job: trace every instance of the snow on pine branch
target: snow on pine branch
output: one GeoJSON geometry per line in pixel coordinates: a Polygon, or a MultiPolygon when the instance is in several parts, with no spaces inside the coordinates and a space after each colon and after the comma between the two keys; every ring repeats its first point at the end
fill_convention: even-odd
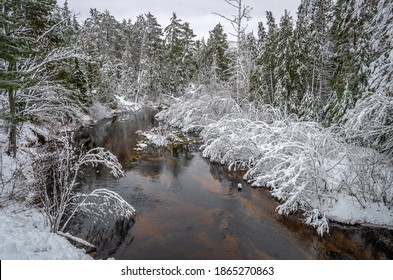
{"type": "Polygon", "coordinates": [[[52,50],[42,59],[33,56],[26,60],[24,64],[21,69],[24,74],[35,74],[33,73],[38,72],[47,71],[46,66],[51,63],[62,61],[66,59],[75,58],[85,60],[89,57],[78,52],[78,50],[73,47],[63,47],[57,48],[52,50]]]}
{"type": "Polygon", "coordinates": [[[383,152],[391,156],[393,155],[393,113],[393,97],[383,94],[378,94],[374,93],[358,101],[355,107],[346,114],[344,119],[347,137],[353,140],[359,140],[363,143],[365,143],[372,147],[379,149],[383,152]]]}
{"type": "Polygon", "coordinates": [[[273,196],[282,201],[277,210],[280,214],[287,215],[297,211],[303,211],[305,223],[316,228],[321,236],[329,231],[328,219],[351,223],[371,223],[392,225],[393,190],[392,186],[393,166],[384,156],[373,150],[356,146],[347,143],[340,128],[325,129],[319,123],[299,121],[296,116],[286,116],[277,109],[264,105],[257,108],[250,104],[244,104],[240,107],[225,93],[218,93],[214,96],[202,89],[187,94],[183,99],[158,115],[158,119],[170,125],[179,127],[184,131],[199,131],[204,143],[201,148],[202,155],[212,161],[227,165],[230,170],[246,170],[244,179],[256,187],[269,187],[273,196]],[[352,209],[355,215],[347,216],[348,209],[352,209]],[[382,218],[374,219],[383,212],[387,214],[382,218]]]}

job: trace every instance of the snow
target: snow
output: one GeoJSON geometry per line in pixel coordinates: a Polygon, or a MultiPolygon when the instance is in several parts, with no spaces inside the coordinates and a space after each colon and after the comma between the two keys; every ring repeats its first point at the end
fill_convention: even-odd
{"type": "MultiPolygon", "coordinates": [[[[33,158],[39,151],[37,143],[37,133],[48,139],[53,136],[45,128],[26,123],[20,127],[17,156],[14,160],[5,153],[7,138],[5,134],[0,132],[0,225],[0,259],[26,260],[31,259],[57,259],[61,260],[72,259],[92,259],[84,250],[74,247],[66,238],[72,239],[84,245],[91,245],[82,240],[72,237],[67,233],[59,233],[63,236],[52,233],[48,215],[45,215],[45,208],[41,211],[30,206],[37,197],[32,188],[34,181],[33,158]]],[[[125,216],[129,217],[136,213],[134,209],[117,194],[107,190],[96,190],[91,194],[87,196],[90,200],[94,195],[100,212],[107,204],[111,217],[125,216]]],[[[73,168],[85,163],[95,164],[100,163],[106,165],[114,176],[122,176],[123,172],[116,158],[110,153],[99,148],[90,151],[83,155],[73,168]]],[[[88,209],[81,204],[77,209],[94,211],[92,207],[88,209]]],[[[58,142],[68,138],[66,137],[58,137],[58,142]]],[[[86,202],[85,198],[82,202],[86,202]]]]}
{"type": "MultiPolygon", "coordinates": [[[[165,136],[160,134],[156,134],[148,131],[149,132],[144,132],[142,135],[147,139],[148,143],[159,147],[163,147],[167,145],[169,143],[165,136]]],[[[144,144],[147,145],[145,143],[141,143],[143,145],[139,145],[139,147],[144,147],[144,144]]]]}
{"type": "Polygon", "coordinates": [[[196,94],[190,91],[179,103],[156,115],[158,119],[170,125],[176,126],[186,132],[199,131],[204,143],[201,148],[202,155],[211,161],[226,165],[229,169],[246,171],[244,180],[256,187],[269,187],[271,194],[281,202],[277,209],[279,214],[288,215],[299,210],[303,212],[305,223],[316,228],[320,236],[329,232],[329,220],[350,224],[369,224],[377,226],[393,227],[393,165],[387,156],[373,149],[361,147],[348,142],[341,127],[324,128],[319,123],[299,121],[296,116],[286,116],[275,109],[265,105],[257,109],[250,105],[242,109],[233,101],[228,93],[222,92],[212,94],[205,90],[196,94]]]}
{"type": "MultiPolygon", "coordinates": [[[[5,146],[3,140],[6,138],[4,133],[0,133],[1,144],[0,157],[0,172],[2,183],[0,189],[0,259],[22,260],[37,259],[91,259],[84,250],[76,248],[63,237],[50,232],[50,228],[46,221],[44,215],[34,208],[24,206],[24,204],[15,201],[22,198],[25,204],[29,204],[33,195],[27,190],[15,184],[15,179],[18,174],[18,170],[23,170],[25,177],[28,173],[28,169],[31,165],[26,154],[26,145],[30,142],[34,143],[37,139],[32,131],[39,129],[32,125],[24,125],[21,131],[23,141],[21,141],[20,150],[17,154],[17,160],[13,159],[4,152],[5,146]]],[[[45,130],[39,130],[39,132],[45,134],[45,130]]],[[[30,178],[25,178],[27,182],[30,178]]]]}
{"type": "Polygon", "coordinates": [[[126,112],[139,111],[141,108],[142,110],[142,105],[139,103],[137,103],[126,100],[126,98],[122,96],[116,95],[115,96],[115,97],[117,101],[117,105],[118,109],[128,111],[126,112]]]}
{"type": "Polygon", "coordinates": [[[393,215],[392,210],[385,206],[380,204],[374,203],[368,204],[366,208],[364,208],[358,203],[356,199],[347,195],[342,195],[335,205],[329,209],[329,217],[333,220],[341,221],[345,223],[354,224],[381,225],[385,225],[389,227],[393,227],[393,215]]]}
{"type": "Polygon", "coordinates": [[[69,239],[79,243],[87,247],[94,248],[96,247],[92,244],[80,238],[74,236],[68,233],[59,232],[57,233],[61,236],[63,236],[69,239]]]}
{"type": "Polygon", "coordinates": [[[78,249],[68,242],[65,238],[50,232],[50,227],[45,224],[44,216],[35,209],[23,209],[21,205],[14,204],[0,210],[0,259],[5,260],[28,260],[32,259],[39,260],[49,260],[53,259],[64,260],[77,260],[82,259],[87,260],[92,258],[86,254],[83,249],[78,249]]]}

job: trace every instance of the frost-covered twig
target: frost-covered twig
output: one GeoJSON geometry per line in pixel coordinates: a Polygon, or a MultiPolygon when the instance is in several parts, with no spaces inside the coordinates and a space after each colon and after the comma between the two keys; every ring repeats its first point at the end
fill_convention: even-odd
{"type": "MultiPolygon", "coordinates": [[[[76,195],[75,189],[78,185],[77,178],[81,171],[81,167],[85,165],[97,166],[98,164],[103,165],[110,169],[111,174],[116,177],[124,176],[121,165],[113,154],[101,148],[92,149],[85,153],[78,154],[76,149],[73,145],[73,136],[66,134],[49,143],[49,147],[44,147],[45,150],[37,154],[34,166],[35,187],[40,195],[44,210],[50,222],[53,232],[57,232],[62,224],[62,232],[74,215],[85,206],[82,202],[76,203],[76,199],[81,198],[80,194],[76,195]],[[67,217],[66,221],[63,220],[67,217]]],[[[108,191],[98,190],[84,199],[101,196],[103,200],[101,203],[111,200],[119,203],[113,203],[113,209],[117,211],[122,210],[127,212],[118,212],[125,217],[125,213],[130,213],[133,208],[127,204],[119,197],[115,193],[108,191]]],[[[104,204],[96,203],[97,211],[101,211],[104,204]]],[[[110,211],[109,206],[106,210],[110,211]]]]}

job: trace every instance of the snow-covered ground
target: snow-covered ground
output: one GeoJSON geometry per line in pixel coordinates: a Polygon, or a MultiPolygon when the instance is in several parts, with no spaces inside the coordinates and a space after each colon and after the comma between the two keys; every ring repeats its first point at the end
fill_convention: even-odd
{"type": "MultiPolygon", "coordinates": [[[[84,250],[76,248],[65,238],[51,232],[44,215],[36,209],[27,206],[32,195],[28,190],[16,184],[16,176],[25,175],[18,173],[18,170],[28,173],[28,169],[31,164],[24,153],[27,148],[26,145],[31,141],[35,142],[34,136],[31,130],[32,125],[25,125],[20,133],[23,139],[16,161],[3,152],[6,145],[7,138],[4,133],[0,133],[0,161],[1,165],[0,172],[1,177],[0,194],[0,259],[16,260],[39,259],[37,260],[50,259],[71,259],[75,260],[84,259],[91,259],[84,250]],[[19,199],[24,202],[16,202],[19,199]]],[[[44,130],[40,131],[45,134],[44,130]]]]}
{"type": "Polygon", "coordinates": [[[336,221],[351,224],[368,224],[393,228],[393,166],[388,157],[370,148],[361,147],[350,143],[342,134],[339,127],[325,128],[318,123],[299,121],[296,116],[285,116],[279,111],[269,106],[253,107],[250,103],[240,108],[228,93],[212,94],[204,89],[197,89],[189,92],[179,103],[158,114],[157,118],[186,132],[200,132],[204,143],[201,149],[203,156],[212,161],[227,165],[232,170],[241,169],[247,171],[243,179],[256,187],[269,187],[273,196],[280,200],[281,204],[276,210],[281,214],[287,215],[299,210],[304,213],[304,223],[314,226],[321,235],[329,231],[329,221],[336,221]]]}
{"type": "Polygon", "coordinates": [[[0,259],[5,260],[30,260],[28,259],[45,260],[55,259],[62,260],[68,260],[93,259],[82,250],[75,247],[63,237],[50,232],[50,227],[46,225],[44,216],[35,209],[31,208],[29,209],[17,204],[11,204],[4,208],[0,209],[0,259]]]}
{"type": "Polygon", "coordinates": [[[115,97],[117,101],[117,105],[118,109],[116,110],[120,111],[133,112],[141,110],[143,106],[139,103],[132,102],[126,99],[125,97],[116,95],[115,97]]]}

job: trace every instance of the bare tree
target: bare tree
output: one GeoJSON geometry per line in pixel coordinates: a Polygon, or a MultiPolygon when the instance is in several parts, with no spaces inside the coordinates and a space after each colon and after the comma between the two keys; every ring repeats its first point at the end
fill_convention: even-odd
{"type": "Polygon", "coordinates": [[[249,21],[251,18],[250,12],[251,14],[252,9],[251,7],[242,3],[242,0],[225,0],[225,2],[237,10],[237,14],[230,17],[214,12],[213,13],[223,18],[229,22],[232,26],[235,33],[229,33],[236,37],[237,42],[237,46],[235,62],[236,82],[236,94],[239,102],[239,97],[241,86],[241,55],[242,57],[241,42],[242,38],[245,33],[247,26],[243,26],[244,21],[249,21]]]}

